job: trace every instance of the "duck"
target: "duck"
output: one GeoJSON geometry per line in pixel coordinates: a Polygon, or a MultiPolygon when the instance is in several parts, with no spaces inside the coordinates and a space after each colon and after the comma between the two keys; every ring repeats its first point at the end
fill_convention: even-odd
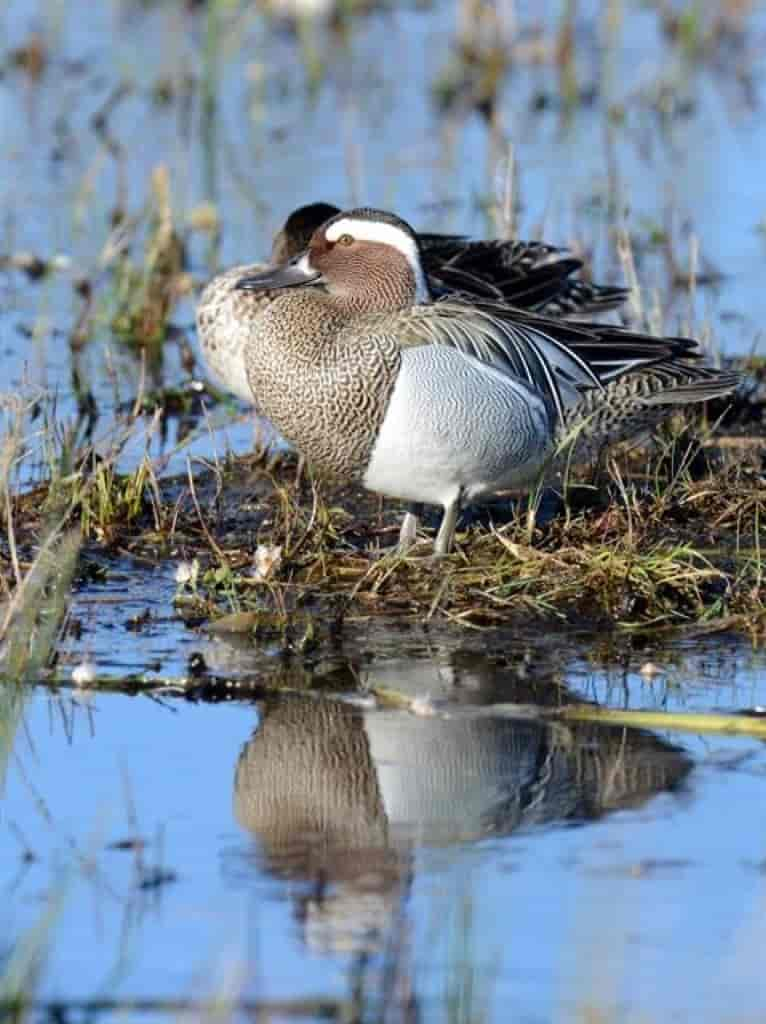
{"type": "Polygon", "coordinates": [[[337,207],[319,202],[296,208],[274,237],[269,262],[235,265],[212,278],[203,290],[196,305],[196,322],[198,339],[205,366],[216,384],[249,405],[254,405],[254,398],[247,379],[244,361],[244,346],[250,327],[274,296],[263,290],[257,296],[237,291],[236,284],[244,276],[254,274],[285,262],[306,248],[315,230],[338,212],[337,207]]]}
{"type": "MultiPolygon", "coordinates": [[[[245,343],[246,378],[265,415],[318,473],[340,480],[360,482],[367,490],[408,502],[442,507],[442,517],[434,545],[435,557],[451,552],[460,507],[502,491],[528,492],[567,444],[578,462],[656,426],[676,408],[730,394],[740,383],[738,375],[703,365],[697,341],[686,338],[656,338],[606,324],[585,324],[545,317],[495,302],[461,298],[433,299],[417,233],[397,215],[369,207],[338,213],[314,232],[306,250],[283,265],[241,278],[234,287],[241,292],[274,294],[245,343]]],[[[404,517],[399,546],[405,550],[412,542],[412,522],[404,517]]]]}
{"type": "MultiPolygon", "coordinates": [[[[627,289],[591,283],[572,276],[583,268],[583,263],[569,252],[544,242],[517,240],[472,240],[460,235],[425,233],[418,236],[423,262],[431,293],[437,297],[474,297],[506,302],[521,308],[558,316],[596,315],[619,307],[627,296],[627,289]]],[[[259,315],[275,296],[267,290],[247,293],[236,289],[237,280],[286,262],[306,248],[315,230],[342,211],[330,203],[316,202],[294,209],[274,238],[269,263],[237,265],[214,277],[202,291],[196,309],[197,332],[204,362],[215,383],[244,402],[258,405],[247,379],[244,357],[245,339],[251,336],[259,315]]]]}

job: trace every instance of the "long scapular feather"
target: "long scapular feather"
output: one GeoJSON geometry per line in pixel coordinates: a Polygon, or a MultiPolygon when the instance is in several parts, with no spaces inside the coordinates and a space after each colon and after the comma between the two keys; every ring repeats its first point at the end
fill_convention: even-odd
{"type": "MultiPolygon", "coordinates": [[[[696,341],[683,338],[655,338],[610,325],[573,323],[544,317],[492,302],[444,301],[415,306],[382,316],[377,314],[355,325],[354,333],[388,334],[396,338],[401,347],[435,344],[450,346],[513,376],[541,396],[559,422],[567,421],[569,412],[591,391],[599,392],[610,385],[625,385],[631,401],[647,405],[681,404],[724,394],[736,387],[737,377],[720,373],[697,363],[700,354],[696,341]]],[[[593,408],[600,403],[598,395],[591,395],[583,407],[593,408]]]]}
{"type": "MultiPolygon", "coordinates": [[[[378,314],[369,320],[370,333],[385,333],[394,335],[402,347],[435,344],[448,345],[513,376],[541,395],[560,419],[564,416],[565,406],[573,400],[578,388],[599,387],[600,383],[597,375],[581,357],[555,336],[556,322],[515,316],[506,307],[490,305],[483,306],[444,302],[428,305],[414,306],[381,318],[378,314]],[[549,324],[553,326],[554,333],[549,333],[549,324]],[[561,389],[569,391],[566,398],[561,389]]],[[[354,327],[357,335],[361,324],[354,327]]]]}
{"type": "Polygon", "coordinates": [[[583,261],[564,250],[538,241],[508,240],[472,241],[460,236],[419,235],[422,262],[434,298],[448,298],[454,295],[503,301],[522,309],[567,316],[575,314],[600,312],[615,308],[624,302],[628,294],[625,288],[600,285],[572,278],[573,274],[582,269],[583,261]]]}
{"type": "Polygon", "coordinates": [[[673,380],[669,377],[667,387],[640,398],[645,406],[655,406],[694,403],[724,397],[737,389],[742,382],[742,377],[734,372],[709,370],[705,367],[694,367],[694,374],[685,380],[673,380]],[[704,375],[700,371],[707,371],[704,375]]]}

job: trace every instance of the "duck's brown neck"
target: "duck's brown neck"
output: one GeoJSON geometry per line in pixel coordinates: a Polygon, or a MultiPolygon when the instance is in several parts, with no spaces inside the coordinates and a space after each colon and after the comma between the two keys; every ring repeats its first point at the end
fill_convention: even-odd
{"type": "Polygon", "coordinates": [[[379,314],[394,313],[412,306],[414,302],[414,290],[405,283],[397,280],[385,281],[385,285],[372,279],[347,291],[335,289],[331,292],[317,292],[316,294],[333,309],[345,317],[351,317],[367,314],[379,314]]]}

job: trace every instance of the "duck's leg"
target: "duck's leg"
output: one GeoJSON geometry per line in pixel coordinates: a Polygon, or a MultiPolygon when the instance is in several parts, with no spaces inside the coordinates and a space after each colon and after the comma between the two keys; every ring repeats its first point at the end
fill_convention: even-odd
{"type": "Polygon", "coordinates": [[[304,457],[301,453],[298,453],[298,458],[294,482],[294,487],[297,491],[300,489],[306,469],[306,461],[304,457]]]}
{"type": "Polygon", "coordinates": [[[418,520],[422,513],[422,505],[418,503],[408,503],[408,508],[401,525],[397,550],[399,554],[404,554],[415,544],[417,537],[417,532],[418,520]]]}
{"type": "Polygon", "coordinates": [[[461,503],[461,495],[459,491],[452,501],[444,505],[444,513],[434,546],[434,556],[438,558],[450,554],[461,503]]]}

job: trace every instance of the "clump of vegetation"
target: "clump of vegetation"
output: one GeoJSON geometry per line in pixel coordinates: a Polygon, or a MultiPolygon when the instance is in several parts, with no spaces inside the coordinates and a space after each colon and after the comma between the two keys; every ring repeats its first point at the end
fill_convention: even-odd
{"type": "Polygon", "coordinates": [[[693,446],[679,463],[667,449],[646,472],[628,477],[616,466],[604,487],[572,490],[558,515],[545,520],[520,504],[501,525],[470,526],[460,534],[456,553],[435,565],[430,556],[431,541],[425,539],[407,557],[385,549],[395,541],[398,512],[355,490],[319,492],[314,486],[310,501],[303,501],[286,473],[275,478],[265,466],[258,478],[262,487],[259,522],[251,544],[217,542],[190,592],[184,583],[186,603],[205,616],[235,613],[240,628],[263,628],[306,611],[358,615],[392,614],[432,617],[438,614],[466,624],[496,624],[514,616],[546,616],[623,628],[665,628],[686,625],[726,625],[759,634],[766,624],[766,603],[759,533],[766,502],[758,470],[740,460],[724,463],[696,478],[691,468],[702,450],[693,446]],[[280,551],[268,575],[254,571],[252,551],[280,551]]]}
{"type": "Polygon", "coordinates": [[[183,272],[185,263],[184,246],[180,235],[175,226],[171,202],[169,175],[165,167],[158,167],[152,177],[152,205],[145,256],[140,266],[136,267],[124,254],[117,267],[117,309],[112,321],[112,326],[116,333],[138,347],[152,349],[160,345],[164,339],[170,315],[180,294],[188,288],[188,282],[183,272]]]}
{"type": "Polygon", "coordinates": [[[458,5],[459,23],[457,35],[450,58],[432,86],[433,97],[440,108],[446,111],[475,109],[490,121],[495,111],[499,93],[511,65],[513,51],[510,27],[503,24],[497,9],[483,0],[468,0],[458,5]]]}

